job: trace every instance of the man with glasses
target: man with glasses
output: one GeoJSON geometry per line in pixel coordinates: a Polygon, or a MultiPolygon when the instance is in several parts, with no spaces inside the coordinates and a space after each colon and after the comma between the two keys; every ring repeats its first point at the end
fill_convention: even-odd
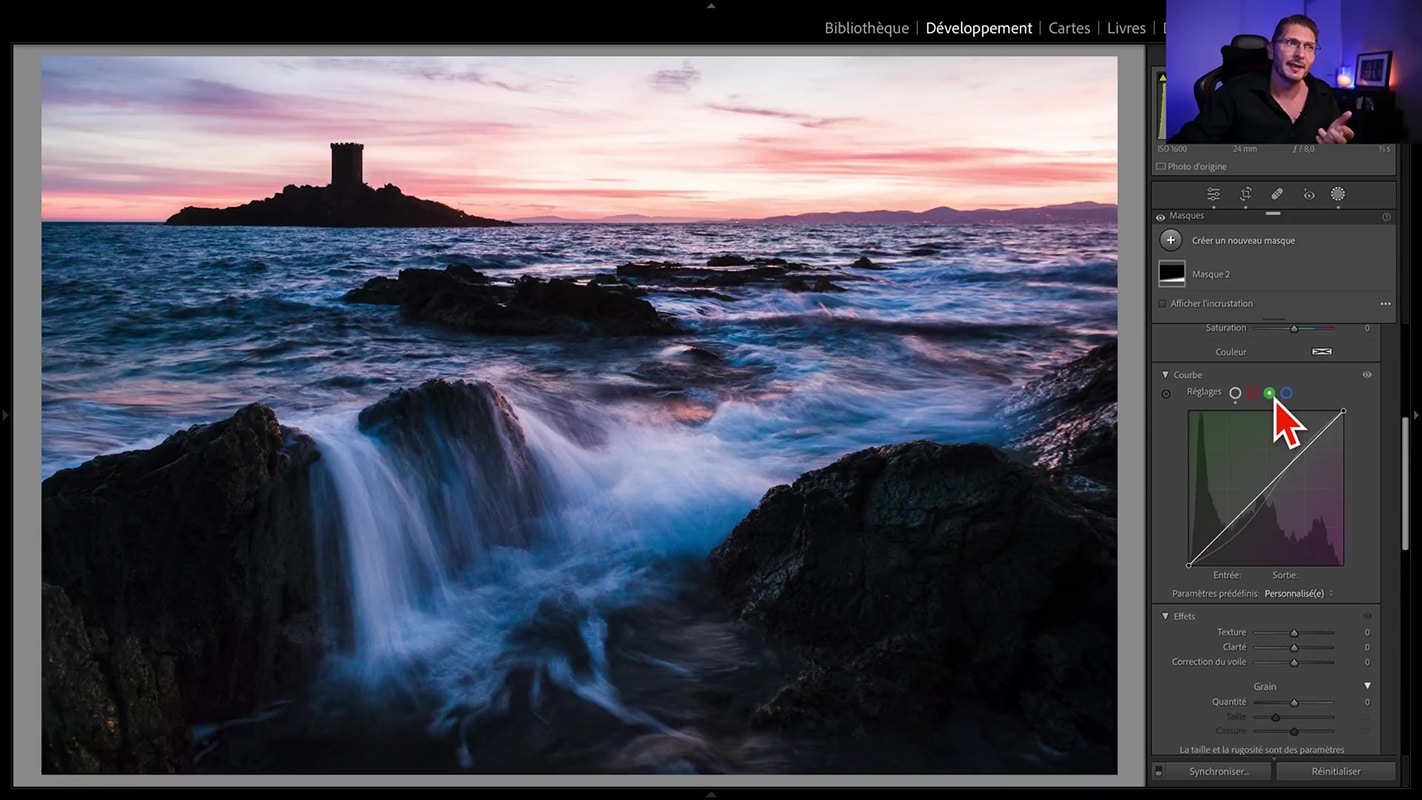
{"type": "Polygon", "coordinates": [[[1206,108],[1168,141],[1172,143],[1329,144],[1350,142],[1355,133],[1347,125],[1351,112],[1340,113],[1335,97],[1327,83],[1309,74],[1318,50],[1318,27],[1309,17],[1294,14],[1279,21],[1267,50],[1271,63],[1270,70],[1249,73],[1230,79],[1221,85],[1206,108]]]}

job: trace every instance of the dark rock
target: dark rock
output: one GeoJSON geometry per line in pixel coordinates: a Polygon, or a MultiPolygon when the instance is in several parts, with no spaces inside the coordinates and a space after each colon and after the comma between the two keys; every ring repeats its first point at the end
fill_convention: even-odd
{"type": "Polygon", "coordinates": [[[459,263],[446,267],[446,272],[455,277],[476,284],[485,284],[489,283],[489,278],[482,273],[478,272],[471,266],[467,264],[459,263]]]}
{"type": "Polygon", "coordinates": [[[246,715],[306,683],[311,674],[292,665],[314,666],[320,652],[292,653],[291,647],[312,649],[319,643],[295,641],[283,631],[292,621],[320,610],[309,498],[309,467],[318,457],[313,440],[279,424],[270,408],[251,404],[227,419],[178,432],[153,449],[103,456],[51,476],[42,485],[42,578],[46,585],[46,688],[46,763],[59,770],[175,771],[191,766],[182,744],[189,724],[246,715]],[[114,734],[94,735],[94,716],[99,708],[114,734]]]}
{"type": "Polygon", "coordinates": [[[599,274],[587,278],[588,282],[599,285],[616,287],[626,293],[639,297],[647,296],[646,290],[629,281],[615,275],[605,274],[599,274]]]}
{"type": "Polygon", "coordinates": [[[643,362],[629,374],[651,384],[658,394],[682,392],[688,389],[714,389],[729,396],[748,392],[773,372],[773,367],[762,365],[741,366],[730,362],[708,350],[695,346],[687,347],[656,361],[643,362]]]}
{"type": "Polygon", "coordinates": [[[867,257],[861,257],[851,265],[853,268],[875,270],[885,270],[889,267],[877,264],[867,257]]]}
{"type": "Polygon", "coordinates": [[[842,287],[838,286],[826,279],[816,279],[811,282],[800,276],[794,276],[786,279],[784,286],[788,290],[794,292],[842,292],[847,291],[842,287]]]}
{"type": "Polygon", "coordinates": [[[585,284],[569,279],[543,280],[526,276],[511,284],[492,285],[486,276],[465,265],[454,265],[442,271],[429,269],[403,269],[395,280],[383,277],[374,277],[342,298],[348,302],[399,306],[403,318],[478,333],[514,335],[581,334],[620,335],[657,335],[680,332],[680,328],[638,295],[643,294],[637,287],[618,283],[589,282],[585,284]]]}
{"type": "Polygon", "coordinates": [[[740,616],[783,644],[800,649],[807,668],[756,714],[760,724],[825,727],[845,731],[933,725],[964,699],[1013,710],[1060,750],[1115,740],[1116,571],[1114,521],[1083,506],[1033,468],[992,447],[917,442],[867,449],[802,476],[792,485],[774,487],[709,558],[716,586],[740,616]]]}
{"type": "MultiPolygon", "coordinates": [[[[447,266],[443,271],[428,269],[403,269],[395,280],[381,275],[370,279],[360,287],[349,291],[342,297],[345,302],[380,305],[403,305],[408,298],[412,300],[444,290],[466,290],[470,287],[486,287],[489,283],[487,276],[474,270],[466,263],[447,266]]],[[[484,289],[476,289],[468,293],[481,297],[490,296],[484,289]]]]}
{"type": "Polygon", "coordinates": [[[396,280],[378,276],[367,281],[362,287],[350,290],[342,298],[347,302],[380,305],[400,305],[404,298],[406,287],[396,280]]]}
{"type": "Polygon", "coordinates": [[[107,633],[101,628],[85,630],[83,616],[61,588],[46,583],[42,587],[42,687],[43,771],[53,774],[96,773],[180,773],[192,771],[192,750],[173,674],[172,658],[161,658],[156,670],[135,637],[126,635],[117,648],[109,648],[107,633]]]}
{"type": "Polygon", "coordinates": [[[919,257],[936,255],[940,252],[937,248],[925,247],[918,247],[909,251],[909,255],[919,257]]]}
{"type": "Polygon", "coordinates": [[[626,277],[630,278],[651,279],[674,275],[677,271],[691,269],[703,273],[707,272],[698,268],[688,268],[678,262],[667,262],[649,261],[647,262],[632,262],[618,266],[616,270],[616,276],[620,278],[626,277]]]}
{"type": "MultiPolygon", "coordinates": [[[[467,535],[469,528],[485,532],[484,544],[529,546],[535,535],[530,522],[544,509],[543,492],[536,464],[517,416],[509,401],[490,384],[483,382],[429,380],[414,389],[401,389],[359,412],[358,422],[360,429],[395,446],[409,461],[412,472],[441,478],[429,484],[440,495],[454,488],[468,498],[479,498],[470,511],[474,518],[451,522],[461,535],[436,544],[445,548],[445,563],[453,568],[471,564],[477,555],[467,535]]],[[[433,507],[441,507],[441,498],[433,497],[433,507]]]]}
{"type": "Polygon", "coordinates": [[[749,283],[783,279],[791,268],[784,264],[765,264],[737,270],[706,267],[687,267],[670,262],[642,262],[620,265],[617,269],[617,275],[646,281],[686,286],[711,287],[739,286],[749,283]]]}
{"type": "Polygon", "coordinates": [[[749,260],[737,255],[728,255],[709,258],[707,262],[708,267],[764,266],[791,266],[784,258],[775,257],[757,257],[749,260]]]}
{"type": "Polygon", "coordinates": [[[720,271],[705,275],[698,281],[698,285],[713,287],[731,287],[760,282],[777,281],[787,275],[788,268],[780,265],[764,265],[745,269],[720,271]]]}
{"type": "Polygon", "coordinates": [[[1080,497],[1112,515],[1116,506],[1117,462],[1117,341],[1112,341],[1022,387],[1004,406],[1005,417],[1026,430],[1011,445],[1080,497]]]}
{"type": "Polygon", "coordinates": [[[618,335],[669,334],[681,331],[671,320],[660,315],[650,303],[636,296],[634,291],[619,285],[580,284],[568,279],[541,280],[526,277],[519,280],[510,306],[517,309],[526,309],[555,318],[568,318],[582,322],[605,334],[618,335]]]}
{"type": "Polygon", "coordinates": [[[289,185],[271,197],[224,209],[187,207],[170,217],[165,224],[176,226],[258,226],[431,228],[436,227],[513,227],[515,223],[474,216],[440,203],[403,194],[399,188],[388,184],[379,190],[363,184],[355,187],[312,186],[289,185]]]}
{"type": "MultiPolygon", "coordinates": [[[[735,264],[723,259],[710,259],[715,264],[709,267],[688,267],[672,262],[645,262],[622,264],[617,269],[617,276],[638,280],[655,286],[694,292],[718,288],[749,286],[773,286],[796,292],[841,292],[847,290],[829,281],[830,277],[847,280],[858,280],[853,276],[838,273],[828,276],[816,268],[801,264],[790,263],[780,258],[758,259],[752,262],[738,257],[735,264]],[[744,269],[721,269],[714,266],[722,264],[747,267],[744,269]]],[[[730,301],[735,298],[711,292],[712,298],[730,301]]]]}

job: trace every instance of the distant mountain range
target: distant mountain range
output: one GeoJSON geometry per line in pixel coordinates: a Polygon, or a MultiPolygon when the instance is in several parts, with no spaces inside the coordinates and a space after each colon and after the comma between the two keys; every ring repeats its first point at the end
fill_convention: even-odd
{"type": "Polygon", "coordinates": [[[634,214],[625,214],[598,218],[578,219],[555,216],[541,216],[517,218],[511,221],[521,224],[652,224],[719,223],[725,221],[690,217],[663,217],[634,214]]]}
{"type": "Polygon", "coordinates": [[[732,219],[726,220],[636,215],[622,215],[590,219],[575,219],[553,216],[519,218],[513,221],[522,224],[666,224],[689,223],[712,224],[861,224],[884,225],[994,223],[1026,224],[1068,222],[1094,222],[1113,223],[1117,221],[1117,206],[1088,201],[1031,208],[961,210],[940,206],[923,212],[881,210],[854,212],[819,212],[751,219],[732,219]]]}

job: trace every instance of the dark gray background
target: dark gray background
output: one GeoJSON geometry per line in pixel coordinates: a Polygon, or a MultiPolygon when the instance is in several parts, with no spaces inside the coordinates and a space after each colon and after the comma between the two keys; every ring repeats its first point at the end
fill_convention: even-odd
{"type": "Polygon", "coordinates": [[[1298,603],[1245,606],[1230,604],[1158,604],[1153,615],[1152,748],[1155,756],[1204,760],[1242,756],[1250,760],[1290,757],[1332,761],[1344,756],[1379,755],[1383,717],[1393,714],[1398,695],[1380,682],[1382,607],[1370,604],[1316,605],[1298,603]],[[1232,753],[1229,748],[1343,747],[1342,753],[1305,756],[1284,752],[1232,753]],[[1172,666],[1173,658],[1245,659],[1247,665],[1172,666]],[[1267,651],[1257,647],[1295,644],[1333,646],[1335,650],[1267,651]],[[1333,705],[1255,705],[1254,700],[1331,700],[1333,705]],[[1333,660],[1330,665],[1273,666],[1258,661],[1333,660]],[[1258,720],[1255,715],[1322,715],[1335,719],[1304,719],[1258,720]],[[1253,732],[1293,728],[1334,730],[1333,734],[1253,732]],[[1246,699],[1247,706],[1215,707],[1213,698],[1246,699]],[[1226,642],[1246,645],[1245,651],[1223,651],[1226,642]],[[1243,636],[1218,636],[1221,629],[1246,631],[1243,636]],[[1245,734],[1219,734],[1219,727],[1247,730],[1245,734]],[[1219,752],[1190,752],[1195,747],[1223,747],[1219,752]],[[1300,630],[1298,638],[1266,632],[1300,630]],[[1256,682],[1278,687],[1271,691],[1255,690],[1256,682]],[[1230,713],[1246,715],[1242,721],[1228,719],[1230,713]],[[1307,633],[1314,631],[1333,631],[1331,635],[1307,633]]]}
{"type": "Polygon", "coordinates": [[[1395,209],[1397,205],[1397,191],[1395,181],[1368,181],[1337,179],[1327,179],[1315,181],[1282,181],[1265,179],[1219,181],[1175,181],[1161,182],[1153,188],[1152,203],[1155,209],[1281,209],[1395,209]],[[1335,187],[1343,190],[1343,199],[1335,202],[1330,196],[1335,187]],[[1219,189],[1219,198],[1211,202],[1209,189],[1219,189]],[[1242,190],[1248,188],[1251,193],[1248,200],[1242,200],[1242,190]],[[1283,190],[1277,201],[1271,198],[1276,190],[1283,190]],[[1313,193],[1313,200],[1306,199],[1308,191],[1313,193]]]}
{"type": "Polygon", "coordinates": [[[1396,318],[1397,228],[1393,225],[1278,225],[1262,228],[1258,225],[1193,225],[1152,223],[1150,243],[1152,258],[1148,280],[1153,301],[1153,323],[1219,322],[1260,322],[1276,318],[1326,320],[1337,323],[1392,323],[1396,318]],[[1252,300],[1255,306],[1241,309],[1159,307],[1158,300],[1203,298],[1252,300]],[[1185,260],[1188,278],[1183,289],[1158,288],[1156,263],[1163,260],[1185,260]],[[1276,237],[1296,240],[1294,245],[1260,245],[1242,246],[1193,244],[1199,238],[1219,240],[1242,237],[1276,237]],[[1159,240],[1165,230],[1179,230],[1185,242],[1178,250],[1167,251],[1159,240]],[[1230,271],[1229,280],[1196,280],[1195,271],[1230,271]]]}
{"type": "MultiPolygon", "coordinates": [[[[1332,331],[1301,331],[1297,333],[1257,329],[1267,326],[1290,325],[1286,323],[1242,323],[1247,330],[1243,332],[1210,330],[1207,323],[1153,326],[1153,358],[1163,362],[1199,362],[1203,365],[1235,361],[1258,361],[1324,363],[1342,361],[1361,361],[1376,362],[1381,359],[1381,324],[1336,325],[1332,331]],[[1246,350],[1246,356],[1222,358],[1214,352],[1221,347],[1246,350]],[[1314,356],[1314,347],[1330,347],[1333,353],[1328,356],[1314,356]]],[[[1295,322],[1301,325],[1321,324],[1301,318],[1295,322]]]]}
{"type": "Polygon", "coordinates": [[[1399,217],[1397,212],[1372,209],[1338,209],[1332,208],[1313,210],[1270,210],[1256,208],[1246,209],[1168,209],[1154,211],[1153,220],[1171,226],[1203,224],[1249,225],[1261,231],[1270,230],[1270,226],[1289,224],[1330,225],[1397,224],[1399,217]]]}

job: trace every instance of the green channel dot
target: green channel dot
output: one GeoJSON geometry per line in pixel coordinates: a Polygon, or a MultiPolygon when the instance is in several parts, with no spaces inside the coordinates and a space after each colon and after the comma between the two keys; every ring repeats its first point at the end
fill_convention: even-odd
{"type": "Polygon", "coordinates": [[[1274,387],[1266,387],[1263,391],[1263,396],[1267,399],[1273,399],[1276,395],[1276,391],[1274,387]]]}

